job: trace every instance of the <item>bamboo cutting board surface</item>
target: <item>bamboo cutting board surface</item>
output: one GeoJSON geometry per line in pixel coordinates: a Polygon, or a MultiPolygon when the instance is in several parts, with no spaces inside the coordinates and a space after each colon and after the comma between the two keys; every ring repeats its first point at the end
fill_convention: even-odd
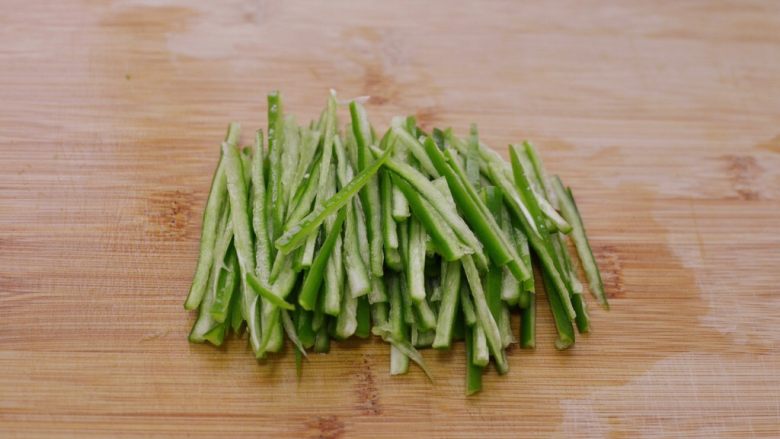
{"type": "Polygon", "coordinates": [[[776,2],[427,2],[295,2],[115,1],[53,2],[3,1],[0,34],[0,437],[469,437],[493,435],[507,437],[780,437],[780,234],[780,5],[776,2]],[[343,97],[372,95],[367,108],[373,121],[383,128],[393,115],[415,113],[424,127],[452,126],[464,134],[470,122],[478,122],[483,139],[506,155],[506,144],[528,138],[537,143],[549,168],[575,188],[613,306],[609,313],[592,306],[593,332],[568,352],[555,352],[553,326],[544,300],[540,303],[538,347],[534,352],[511,348],[509,376],[486,375],[483,394],[465,399],[462,345],[451,352],[423,352],[437,381],[432,386],[414,366],[406,377],[389,377],[389,347],[377,341],[334,344],[330,355],[312,355],[297,382],[291,348],[264,364],[254,363],[244,340],[231,339],[222,350],[185,341],[194,317],[181,309],[196,261],[201,214],[227,121],[239,120],[247,132],[265,126],[265,93],[282,89],[288,110],[305,122],[318,114],[331,87],[343,97]]]}

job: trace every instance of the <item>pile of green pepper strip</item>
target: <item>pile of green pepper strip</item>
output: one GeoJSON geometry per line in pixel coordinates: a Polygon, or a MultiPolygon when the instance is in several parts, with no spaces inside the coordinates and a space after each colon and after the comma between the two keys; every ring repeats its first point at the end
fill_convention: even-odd
{"type": "Polygon", "coordinates": [[[558,176],[549,177],[535,148],[529,142],[509,146],[509,163],[481,142],[475,125],[466,140],[458,137],[449,129],[424,132],[413,117],[395,117],[386,133],[379,139],[363,106],[355,100],[349,103],[349,122],[344,130],[339,130],[336,95],[332,92],[319,119],[301,127],[284,110],[279,92],[268,95],[267,139],[257,130],[252,147],[239,148],[240,127],[230,123],[204,211],[199,260],[184,309],[199,311],[188,339],[220,346],[229,332],[245,333],[257,359],[282,350],[285,335],[294,345],[299,376],[306,351],[328,352],[331,338],[368,337],[372,332],[391,344],[390,374],[406,374],[410,359],[431,377],[418,348],[451,349],[454,340],[466,340],[466,394],[481,391],[483,370],[491,361],[501,375],[508,371],[506,348],[515,342],[510,325],[510,313],[517,308],[521,316],[519,343],[522,348],[535,348],[536,297],[532,258],[537,262],[558,336],[555,347],[566,350],[575,342],[575,325],[579,333],[589,332],[589,316],[570,247],[574,248],[591,292],[603,307],[608,308],[603,283],[570,188],[565,187],[558,176]]]}

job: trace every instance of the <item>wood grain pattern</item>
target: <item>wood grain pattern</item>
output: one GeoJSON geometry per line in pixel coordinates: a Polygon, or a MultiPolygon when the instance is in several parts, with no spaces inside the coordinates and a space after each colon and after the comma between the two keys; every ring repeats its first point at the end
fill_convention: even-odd
{"type": "Polygon", "coordinates": [[[539,436],[646,437],[780,437],[780,234],[780,5],[775,1],[611,2],[297,2],[113,1],[55,2],[4,0],[0,33],[0,437],[412,437],[539,436]],[[551,318],[541,305],[537,352],[511,350],[509,376],[486,375],[484,393],[468,400],[463,395],[463,352],[424,352],[438,381],[432,386],[416,368],[406,377],[388,376],[388,348],[377,341],[334,346],[332,355],[314,355],[297,383],[290,349],[267,364],[255,365],[243,340],[233,340],[220,350],[185,342],[193,317],[181,309],[195,263],[200,217],[223,130],[231,119],[252,130],[265,123],[264,93],[279,88],[290,110],[306,121],[317,114],[330,87],[344,96],[373,95],[368,111],[375,122],[414,111],[424,126],[451,125],[463,131],[474,121],[487,141],[505,153],[505,144],[528,137],[541,146],[547,165],[576,189],[614,307],[609,313],[593,308],[594,332],[566,353],[554,351],[551,318]]]}

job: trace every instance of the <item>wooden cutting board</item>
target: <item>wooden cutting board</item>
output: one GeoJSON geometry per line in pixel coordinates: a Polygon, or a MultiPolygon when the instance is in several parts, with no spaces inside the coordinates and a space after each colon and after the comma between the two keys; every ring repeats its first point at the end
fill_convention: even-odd
{"type": "Polygon", "coordinates": [[[4,1],[0,26],[0,437],[480,437],[780,437],[780,79],[780,5],[776,2],[490,2],[297,2],[115,1],[54,2],[4,1]],[[379,341],[336,343],[330,355],[312,355],[297,381],[291,349],[261,365],[254,362],[244,340],[232,339],[222,350],[185,341],[194,317],[181,308],[196,262],[201,213],[227,121],[241,121],[247,133],[265,125],[265,93],[280,88],[288,110],[306,122],[320,112],[330,87],[345,98],[370,94],[368,110],[376,126],[385,127],[393,115],[414,113],[424,127],[453,126],[463,134],[471,121],[478,123],[483,139],[505,154],[507,143],[529,138],[541,148],[548,167],[575,188],[614,309],[608,313],[592,305],[593,332],[568,352],[555,352],[553,327],[545,303],[540,304],[537,351],[509,350],[510,375],[487,374],[482,395],[464,398],[464,351],[423,353],[437,379],[433,385],[414,367],[407,376],[390,377],[388,347],[379,341]]]}

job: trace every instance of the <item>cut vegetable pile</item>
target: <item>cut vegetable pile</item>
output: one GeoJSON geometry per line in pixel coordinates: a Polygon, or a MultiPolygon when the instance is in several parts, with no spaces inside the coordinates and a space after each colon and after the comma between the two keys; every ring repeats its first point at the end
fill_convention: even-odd
{"type": "Polygon", "coordinates": [[[342,131],[337,116],[338,102],[333,92],[318,120],[302,126],[284,111],[279,93],[269,94],[267,138],[257,130],[252,147],[239,148],[239,125],[229,126],[205,208],[198,263],[185,308],[199,311],[189,341],[221,345],[228,333],[246,334],[257,359],[282,350],[285,336],[294,344],[299,375],[307,351],[328,352],[331,340],[377,335],[390,344],[390,373],[405,374],[412,360],[430,377],[419,348],[450,349],[455,340],[466,340],[466,394],[480,391],[484,368],[492,361],[500,375],[509,371],[505,351],[515,340],[510,324],[510,312],[520,313],[519,347],[535,348],[536,296],[532,260],[540,272],[557,332],[556,349],[566,349],[575,342],[575,328],[581,333],[589,331],[589,319],[577,262],[581,265],[590,291],[604,308],[608,307],[602,281],[572,193],[557,176],[548,175],[535,148],[529,142],[509,146],[510,163],[480,141],[475,125],[466,139],[457,137],[451,129],[424,132],[412,117],[395,117],[382,137],[378,137],[363,106],[356,101],[349,102],[349,121],[342,131]],[[569,240],[578,258],[571,258],[569,240]]]}

